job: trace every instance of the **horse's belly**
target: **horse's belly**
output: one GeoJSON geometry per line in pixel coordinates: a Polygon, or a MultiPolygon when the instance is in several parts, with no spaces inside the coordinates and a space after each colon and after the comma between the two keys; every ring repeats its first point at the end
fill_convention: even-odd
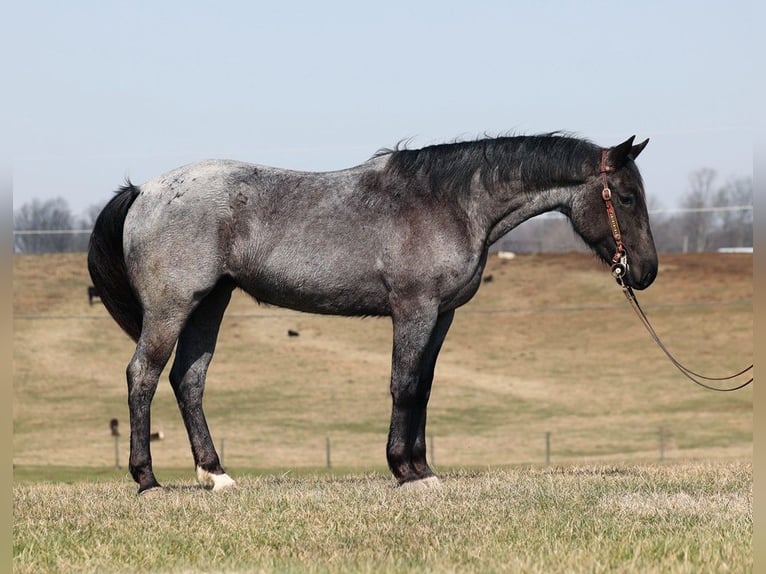
{"type": "Polygon", "coordinates": [[[388,296],[383,283],[361,277],[350,278],[346,276],[332,276],[321,273],[305,274],[285,273],[272,270],[267,272],[260,272],[254,277],[234,277],[239,286],[259,302],[311,313],[356,316],[384,316],[390,314],[388,296]]]}

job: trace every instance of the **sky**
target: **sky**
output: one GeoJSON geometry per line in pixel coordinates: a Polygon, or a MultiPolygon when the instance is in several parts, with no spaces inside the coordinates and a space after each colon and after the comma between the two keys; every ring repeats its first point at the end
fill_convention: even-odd
{"type": "Polygon", "coordinates": [[[47,2],[30,0],[6,6],[1,46],[10,80],[2,94],[3,154],[10,158],[14,209],[31,200],[64,197],[75,214],[106,201],[127,176],[139,183],[186,163],[207,158],[227,158],[293,169],[322,171],[346,168],[363,162],[377,150],[410,138],[409,147],[508,133],[531,134],[562,130],[609,147],[633,135],[651,141],[638,162],[653,207],[677,207],[688,190],[688,175],[702,167],[716,170],[719,185],[734,177],[752,177],[755,103],[757,91],[752,40],[755,9],[751,2],[645,0],[641,2],[477,1],[296,2],[99,1],[47,2]]]}

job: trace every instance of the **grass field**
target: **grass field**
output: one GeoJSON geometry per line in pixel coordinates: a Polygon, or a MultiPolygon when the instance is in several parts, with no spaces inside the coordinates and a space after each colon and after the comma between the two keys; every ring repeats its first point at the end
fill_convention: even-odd
{"type": "Polygon", "coordinates": [[[379,474],[344,476],[282,476],[244,477],[237,492],[212,494],[180,481],[152,498],[137,498],[130,480],[73,484],[20,484],[14,490],[14,572],[451,572],[752,572],[752,468],[746,463],[695,464],[658,466],[607,466],[449,473],[441,490],[412,492],[393,488],[391,480],[379,474]]]}
{"type": "MultiPolygon", "coordinates": [[[[205,405],[216,443],[225,441],[224,464],[241,485],[240,491],[219,498],[191,487],[193,471],[187,439],[168,383],[162,381],[153,405],[153,425],[166,439],[151,444],[158,479],[170,488],[154,500],[138,499],[125,469],[115,470],[115,446],[108,427],[111,417],[121,421],[120,464],[127,466],[127,412],[124,368],[134,348],[98,304],[87,305],[85,256],[74,254],[14,258],[14,570],[19,571],[146,571],[327,570],[384,571],[416,569],[426,571],[749,571],[752,567],[752,388],[722,395],[697,388],[675,371],[645,333],[606,271],[587,255],[529,255],[506,261],[491,257],[486,274],[494,277],[456,317],[438,364],[429,413],[430,454],[446,485],[438,492],[411,497],[392,488],[385,467],[384,447],[389,415],[390,321],[318,317],[257,305],[240,293],[232,300],[209,375],[205,405]],[[332,445],[332,472],[324,470],[327,437],[332,445]],[[545,467],[545,433],[550,433],[551,466],[545,467]]],[[[753,362],[752,254],[661,255],[658,281],[638,297],[667,345],[695,370],[720,374],[753,362]]]]}
{"type": "Polygon", "coordinates": [[[237,492],[211,494],[193,486],[191,482],[177,482],[157,496],[137,498],[130,480],[71,484],[19,484],[14,490],[14,573],[64,572],[486,572],[565,573],[630,572],[752,572],[752,467],[746,463],[716,463],[653,466],[581,466],[569,468],[523,469],[447,473],[443,487],[436,491],[404,491],[394,488],[389,478],[377,473],[334,477],[277,475],[242,478],[237,492]]]}

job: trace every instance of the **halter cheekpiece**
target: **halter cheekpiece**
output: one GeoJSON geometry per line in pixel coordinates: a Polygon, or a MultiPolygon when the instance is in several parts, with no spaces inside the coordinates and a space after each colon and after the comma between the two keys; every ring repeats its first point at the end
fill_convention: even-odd
{"type": "Polygon", "coordinates": [[[614,169],[607,164],[608,149],[601,149],[600,172],[603,184],[602,193],[602,199],[604,200],[610,228],[616,244],[616,250],[612,258],[611,269],[612,274],[620,285],[623,285],[623,278],[628,269],[627,256],[621,237],[621,234],[615,210],[612,201],[612,194],[608,185],[607,174],[614,169]]]}

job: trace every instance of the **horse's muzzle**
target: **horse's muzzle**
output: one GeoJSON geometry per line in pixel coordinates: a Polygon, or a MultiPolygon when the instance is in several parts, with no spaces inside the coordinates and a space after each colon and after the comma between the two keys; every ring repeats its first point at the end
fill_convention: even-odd
{"type": "Polygon", "coordinates": [[[641,270],[635,270],[628,267],[628,270],[625,274],[624,280],[627,285],[636,290],[643,290],[650,286],[656,278],[657,274],[657,267],[652,265],[648,270],[641,272],[641,270]]]}

